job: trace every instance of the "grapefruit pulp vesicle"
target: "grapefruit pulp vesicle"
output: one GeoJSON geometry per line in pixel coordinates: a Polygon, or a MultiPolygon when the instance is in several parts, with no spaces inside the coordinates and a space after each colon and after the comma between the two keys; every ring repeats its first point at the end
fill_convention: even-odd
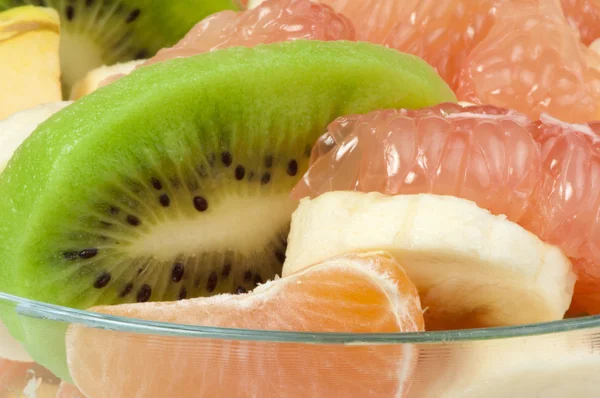
{"type": "Polygon", "coordinates": [[[533,119],[538,119],[543,112],[565,121],[577,123],[600,119],[600,56],[580,42],[578,33],[569,24],[565,18],[558,0],[515,0],[502,3],[497,10],[494,24],[488,34],[470,53],[460,75],[456,91],[458,99],[475,103],[488,104],[515,109],[526,114],[533,119]]]}
{"type": "Polygon", "coordinates": [[[328,132],[319,139],[311,156],[310,168],[291,194],[296,200],[306,196],[315,197],[327,191],[342,190],[376,191],[386,194],[407,194],[428,193],[454,196],[471,200],[495,214],[505,214],[512,221],[519,221],[528,209],[540,172],[538,147],[526,128],[529,119],[519,113],[489,106],[463,107],[457,104],[447,103],[419,110],[393,110],[377,111],[364,115],[343,117],[330,124],[328,132]]]}
{"type": "MultiPolygon", "coordinates": [[[[130,397],[141,391],[145,397],[185,396],[214,397],[227,390],[229,396],[291,397],[324,396],[365,397],[370,396],[403,396],[407,391],[416,359],[415,351],[408,345],[353,346],[162,337],[86,328],[81,325],[72,325],[67,335],[67,350],[69,367],[77,386],[88,396],[130,397]]],[[[260,286],[250,293],[243,295],[224,295],[164,303],[149,303],[98,307],[91,310],[106,314],[173,323],[248,329],[316,332],[343,332],[364,333],[424,331],[423,316],[417,291],[402,269],[388,253],[347,254],[328,260],[297,273],[260,286]]]]}

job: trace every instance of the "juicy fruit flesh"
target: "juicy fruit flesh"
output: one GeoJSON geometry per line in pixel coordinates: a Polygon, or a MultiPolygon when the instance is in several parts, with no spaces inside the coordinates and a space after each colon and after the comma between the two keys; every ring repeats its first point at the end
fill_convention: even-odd
{"type": "Polygon", "coordinates": [[[536,120],[544,112],[569,122],[580,123],[600,118],[600,69],[600,56],[580,43],[579,36],[568,23],[561,10],[558,0],[539,2],[508,2],[497,9],[494,25],[489,33],[469,54],[467,62],[460,75],[457,95],[461,100],[507,107],[521,111],[536,120]]]}
{"type": "Polygon", "coordinates": [[[59,101],[61,96],[59,79],[60,75],[59,64],[59,24],[58,15],[53,10],[37,7],[27,6],[0,12],[0,79],[0,120],[12,114],[47,102],[59,101]]]}
{"type": "Polygon", "coordinates": [[[546,116],[534,124],[518,113],[494,107],[461,106],[456,104],[442,104],[432,108],[415,111],[398,110],[378,111],[365,115],[340,118],[330,125],[329,132],[319,139],[313,151],[309,170],[294,189],[292,196],[297,200],[305,196],[315,197],[325,192],[336,190],[376,191],[388,194],[429,193],[451,195],[471,200],[495,214],[504,214],[510,220],[518,223],[545,241],[558,246],[574,261],[579,278],[573,305],[592,313],[600,313],[600,306],[589,299],[599,280],[600,250],[597,243],[600,239],[600,138],[597,125],[571,125],[546,116]]]}
{"type": "MultiPolygon", "coordinates": [[[[225,391],[232,396],[291,397],[316,396],[405,396],[417,354],[407,345],[358,347],[241,341],[165,338],[155,345],[156,349],[147,350],[147,338],[72,325],[67,335],[68,359],[74,379],[82,392],[90,396],[106,394],[112,397],[132,397],[143,388],[147,397],[183,396],[214,397],[225,391]],[[259,381],[264,374],[269,374],[269,381],[264,383],[259,381]],[[198,373],[209,383],[197,383],[198,373]],[[387,373],[383,369],[395,369],[387,373]]],[[[403,270],[390,256],[384,253],[348,254],[324,261],[293,275],[262,285],[249,294],[237,296],[226,295],[171,303],[156,303],[100,307],[91,309],[100,313],[173,323],[266,330],[321,332],[403,332],[424,330],[423,317],[416,289],[403,270]]]]}
{"type": "Polygon", "coordinates": [[[397,23],[382,42],[387,45],[398,50],[419,56],[435,67],[438,72],[454,90],[458,87],[459,72],[465,67],[465,63],[470,52],[481,39],[487,35],[494,22],[494,16],[499,0],[425,0],[408,7],[395,19],[397,23]]]}
{"type": "Polygon", "coordinates": [[[376,193],[338,191],[326,193],[312,200],[304,199],[294,213],[283,272],[284,278],[322,259],[348,252],[369,251],[379,249],[387,251],[401,263],[419,291],[427,330],[441,330],[516,325],[562,319],[571,301],[575,276],[568,258],[556,247],[543,242],[537,237],[516,224],[480,208],[470,201],[454,197],[425,194],[388,196],[376,193]]]}
{"type": "MultiPolygon", "coordinates": [[[[237,12],[225,11],[211,15],[199,23],[180,41],[172,47],[160,50],[156,55],[138,67],[145,66],[171,59],[182,57],[188,57],[207,52],[236,46],[253,47],[259,44],[266,44],[298,39],[319,40],[327,41],[334,40],[355,40],[355,31],[349,20],[342,15],[336,13],[329,7],[316,4],[309,0],[268,0],[255,9],[237,12]]],[[[116,75],[104,81],[106,85],[123,75],[116,75]]]]}
{"type": "Polygon", "coordinates": [[[419,0],[405,0],[401,1],[393,0],[315,0],[321,3],[329,5],[342,14],[348,17],[352,22],[357,30],[357,39],[377,43],[382,43],[396,24],[400,21],[407,21],[410,17],[410,12],[419,5],[419,0]]]}
{"type": "Polygon", "coordinates": [[[320,137],[312,152],[310,169],[293,191],[293,198],[299,199],[305,196],[315,197],[327,191],[343,190],[374,191],[389,194],[404,194],[427,193],[455,196],[471,200],[494,214],[505,214],[510,220],[519,221],[528,210],[530,200],[540,175],[539,150],[536,143],[526,128],[528,121],[524,115],[494,107],[463,107],[457,104],[441,104],[435,107],[412,111],[403,109],[397,110],[376,111],[369,114],[343,117],[333,122],[324,136],[320,137]]]}

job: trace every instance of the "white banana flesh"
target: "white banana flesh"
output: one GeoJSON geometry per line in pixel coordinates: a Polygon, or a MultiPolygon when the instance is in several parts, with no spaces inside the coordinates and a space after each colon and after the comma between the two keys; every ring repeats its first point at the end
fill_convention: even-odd
{"type": "Polygon", "coordinates": [[[145,62],[147,60],[136,60],[109,66],[103,66],[92,70],[82,79],[76,83],[71,91],[70,100],[76,100],[97,90],[105,79],[117,75],[128,75],[138,66],[145,62]]]}
{"type": "Polygon", "coordinates": [[[571,302],[575,278],[570,261],[557,247],[545,243],[518,225],[478,207],[473,202],[449,196],[424,195],[407,195],[389,196],[376,193],[346,192],[329,192],[313,200],[303,199],[293,215],[283,277],[329,257],[352,251],[386,250],[395,256],[418,288],[425,313],[426,329],[433,330],[516,325],[562,319],[571,302]]]}
{"type": "Polygon", "coordinates": [[[418,345],[422,350],[412,386],[408,398],[529,398],[533,397],[556,398],[572,397],[583,398],[597,397],[600,384],[600,348],[596,331],[582,330],[543,335],[466,342],[462,343],[418,345]]]}
{"type": "Polygon", "coordinates": [[[0,121],[0,173],[3,171],[15,151],[31,134],[38,126],[48,118],[71,103],[67,101],[50,103],[39,105],[33,108],[18,112],[0,121]]]}

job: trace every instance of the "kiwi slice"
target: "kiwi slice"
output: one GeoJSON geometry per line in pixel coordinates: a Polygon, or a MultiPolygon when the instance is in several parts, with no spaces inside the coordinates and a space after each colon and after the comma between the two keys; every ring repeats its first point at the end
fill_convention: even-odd
{"type": "MultiPolygon", "coordinates": [[[[281,271],[291,213],[297,205],[289,197],[289,192],[307,168],[311,146],[337,116],[394,107],[417,108],[455,100],[454,94],[429,65],[416,57],[368,43],[298,41],[244,48],[231,48],[184,59],[176,59],[142,68],[61,110],[39,127],[16,152],[0,179],[0,239],[0,291],[51,303],[84,309],[93,305],[180,299],[225,292],[244,292],[281,271]]],[[[64,368],[55,363],[56,357],[42,355],[39,344],[33,356],[60,376],[68,377],[64,368]]],[[[20,336],[28,347],[40,339],[20,336]]]]}
{"type": "Polygon", "coordinates": [[[59,12],[61,24],[60,56],[64,98],[69,97],[72,85],[84,77],[88,71],[98,67],[152,56],[161,48],[173,45],[180,39],[199,21],[210,14],[227,9],[235,10],[239,8],[238,0],[58,0],[0,0],[0,10],[23,5],[33,5],[51,7],[59,12]]]}

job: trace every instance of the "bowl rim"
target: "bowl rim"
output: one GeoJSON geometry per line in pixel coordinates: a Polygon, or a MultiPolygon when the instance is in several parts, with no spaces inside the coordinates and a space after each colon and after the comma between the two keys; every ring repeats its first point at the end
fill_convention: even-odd
{"type": "Polygon", "coordinates": [[[14,307],[14,311],[20,316],[72,324],[77,324],[92,328],[169,337],[178,337],[289,343],[324,344],[405,344],[428,343],[444,343],[500,339],[541,335],[596,328],[600,328],[600,315],[572,318],[549,322],[514,326],[461,330],[399,333],[366,333],[368,334],[277,331],[225,328],[161,322],[101,314],[89,311],[65,307],[19,297],[0,292],[0,306],[14,307]]]}

